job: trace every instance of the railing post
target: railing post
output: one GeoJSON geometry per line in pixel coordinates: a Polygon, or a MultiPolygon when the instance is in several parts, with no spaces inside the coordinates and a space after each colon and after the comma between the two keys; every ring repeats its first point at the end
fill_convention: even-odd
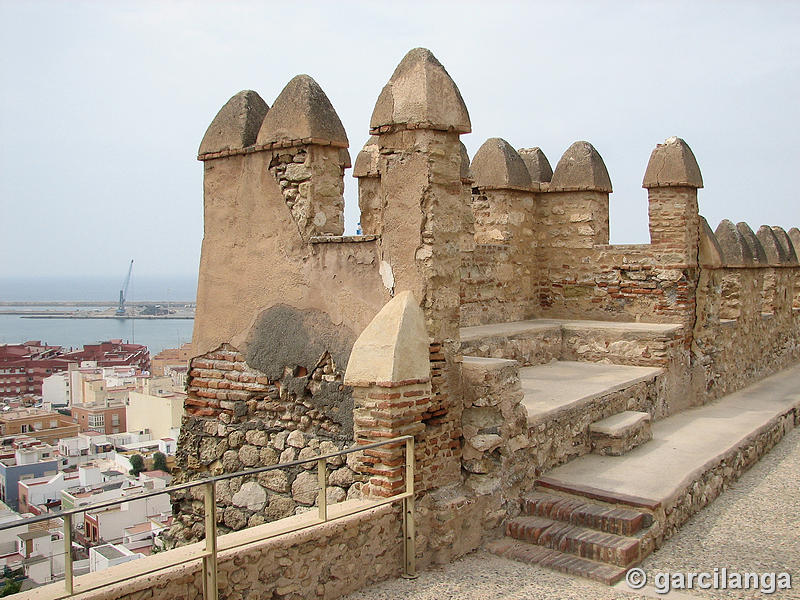
{"type": "Polygon", "coordinates": [[[203,484],[204,490],[205,531],[206,555],[203,559],[203,570],[204,574],[203,587],[203,594],[204,600],[218,600],[217,575],[217,547],[216,512],[215,485],[213,481],[209,481],[203,484]]]}
{"type": "Polygon", "coordinates": [[[414,440],[413,436],[406,439],[405,457],[406,467],[405,474],[406,490],[407,496],[403,501],[403,525],[404,547],[404,570],[403,577],[409,579],[417,578],[416,567],[415,532],[415,520],[414,516],[415,508],[415,495],[414,475],[415,467],[414,440]]]}
{"type": "Polygon", "coordinates": [[[318,486],[319,490],[318,501],[319,518],[324,522],[327,521],[327,459],[321,459],[317,461],[318,477],[318,486]]]}
{"type": "Polygon", "coordinates": [[[72,514],[67,514],[63,516],[64,538],[65,562],[65,588],[68,595],[73,595],[73,572],[72,549],[72,514]]]}

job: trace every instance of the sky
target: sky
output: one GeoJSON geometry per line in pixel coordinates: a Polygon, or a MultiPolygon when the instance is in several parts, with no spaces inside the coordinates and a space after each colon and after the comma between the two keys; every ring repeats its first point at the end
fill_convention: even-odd
{"type": "MultiPolygon", "coordinates": [[[[503,137],[516,148],[541,146],[554,168],[561,154],[576,140],[589,140],[604,158],[614,187],[611,202],[611,243],[648,242],[646,193],[640,185],[652,147],[675,134],[691,145],[704,177],[699,209],[714,229],[721,218],[747,222],[755,229],[762,224],[800,227],[797,182],[800,80],[800,2],[466,2],[315,2],[165,2],[0,0],[0,277],[109,276],[123,279],[132,258],[137,276],[190,277],[197,275],[202,234],[202,167],[195,155],[208,124],[228,98],[242,89],[255,89],[270,106],[286,83],[297,73],[311,74],[327,94],[346,128],[353,159],[368,137],[369,118],[380,90],[408,49],[423,45],[434,53],[458,85],[471,116],[473,132],[462,137],[471,157],[488,137],[503,137]]],[[[353,232],[358,219],[356,180],[345,174],[347,232],[353,232]]]]}

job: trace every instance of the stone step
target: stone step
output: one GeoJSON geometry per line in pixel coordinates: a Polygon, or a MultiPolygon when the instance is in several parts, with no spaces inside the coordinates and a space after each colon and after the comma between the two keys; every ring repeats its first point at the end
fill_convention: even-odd
{"type": "Polygon", "coordinates": [[[582,484],[560,480],[549,475],[536,478],[535,485],[537,489],[544,488],[567,494],[610,504],[623,505],[636,509],[641,508],[651,511],[655,511],[661,508],[661,502],[648,498],[621,493],[617,490],[599,488],[582,484]]]}
{"type": "Polygon", "coordinates": [[[652,439],[651,417],[649,413],[634,411],[625,411],[591,424],[589,429],[593,453],[602,455],[621,456],[636,447],[652,439]]]}
{"type": "Polygon", "coordinates": [[[487,550],[492,553],[506,558],[530,564],[534,564],[569,574],[588,578],[611,586],[625,576],[626,568],[600,562],[551,549],[519,541],[509,537],[505,537],[487,544],[487,550]]]}
{"type": "MultiPolygon", "coordinates": [[[[524,395],[522,403],[527,410],[529,426],[537,425],[543,421],[557,419],[571,412],[584,416],[591,411],[597,414],[592,420],[610,412],[607,406],[609,397],[614,394],[625,400],[622,407],[629,403],[626,394],[635,394],[633,387],[640,383],[652,383],[665,372],[661,368],[572,361],[555,361],[544,365],[521,368],[519,372],[521,385],[524,395]]],[[[588,421],[581,431],[585,436],[592,421],[588,421]]]]}
{"type": "Polygon", "coordinates": [[[588,502],[581,498],[561,496],[539,492],[533,492],[522,498],[521,505],[523,515],[543,517],[622,536],[631,536],[648,527],[652,524],[653,518],[651,514],[645,512],[614,506],[601,505],[588,502]]]}
{"type": "Polygon", "coordinates": [[[612,534],[542,517],[521,516],[506,522],[506,536],[516,539],[580,557],[611,564],[621,567],[628,567],[640,561],[640,539],[612,534]]]}

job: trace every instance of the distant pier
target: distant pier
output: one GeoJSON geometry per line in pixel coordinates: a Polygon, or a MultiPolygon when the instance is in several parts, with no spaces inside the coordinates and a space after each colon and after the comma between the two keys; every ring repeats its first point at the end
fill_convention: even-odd
{"type": "Polygon", "coordinates": [[[191,320],[195,317],[195,302],[140,301],[127,303],[126,315],[116,315],[117,302],[103,301],[94,302],[86,301],[19,302],[3,301],[0,305],[0,315],[13,315],[33,319],[119,319],[172,320],[176,319],[191,320]],[[108,307],[101,310],[67,310],[71,307],[108,307]],[[146,314],[147,309],[151,307],[161,311],[169,311],[165,314],[146,314]],[[56,309],[37,309],[37,307],[59,307],[56,309]],[[1,307],[14,307],[8,309],[1,307]]]}

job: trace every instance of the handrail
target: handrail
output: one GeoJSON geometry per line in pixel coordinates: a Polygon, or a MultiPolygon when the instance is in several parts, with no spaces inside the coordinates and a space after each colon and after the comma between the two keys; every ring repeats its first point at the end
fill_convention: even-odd
{"type": "MultiPolygon", "coordinates": [[[[344,449],[318,456],[242,471],[209,477],[113,500],[105,501],[7,523],[0,525],[0,531],[11,529],[59,518],[63,518],[65,557],[65,587],[66,597],[72,596],[74,589],[73,561],[71,552],[73,515],[111,507],[125,503],[204,486],[205,550],[187,560],[203,559],[203,596],[205,600],[218,600],[217,577],[217,562],[216,483],[237,477],[248,477],[262,473],[316,462],[318,470],[318,521],[296,527],[283,533],[302,529],[402,500],[403,504],[404,577],[416,578],[414,516],[414,437],[409,435],[398,437],[344,449]],[[332,517],[328,515],[327,495],[327,460],[332,458],[401,442],[405,442],[405,490],[361,509],[347,511],[332,517]]],[[[143,571],[139,575],[156,572],[166,567],[143,571]]],[[[89,589],[98,589],[107,585],[100,585],[89,589]]],[[[226,550],[237,547],[225,545],[226,550]]],[[[91,590],[82,588],[79,593],[91,590]]]]}
{"type": "Polygon", "coordinates": [[[300,460],[296,460],[269,466],[193,480],[188,482],[126,497],[83,506],[63,511],[59,511],[8,523],[0,524],[0,531],[54,519],[60,517],[109,507],[131,501],[149,498],[167,493],[171,493],[188,489],[210,482],[215,483],[237,477],[256,475],[264,472],[297,466],[359,451],[372,449],[388,444],[406,440],[413,437],[407,435],[366,445],[358,446],[322,455],[300,460]]]}

